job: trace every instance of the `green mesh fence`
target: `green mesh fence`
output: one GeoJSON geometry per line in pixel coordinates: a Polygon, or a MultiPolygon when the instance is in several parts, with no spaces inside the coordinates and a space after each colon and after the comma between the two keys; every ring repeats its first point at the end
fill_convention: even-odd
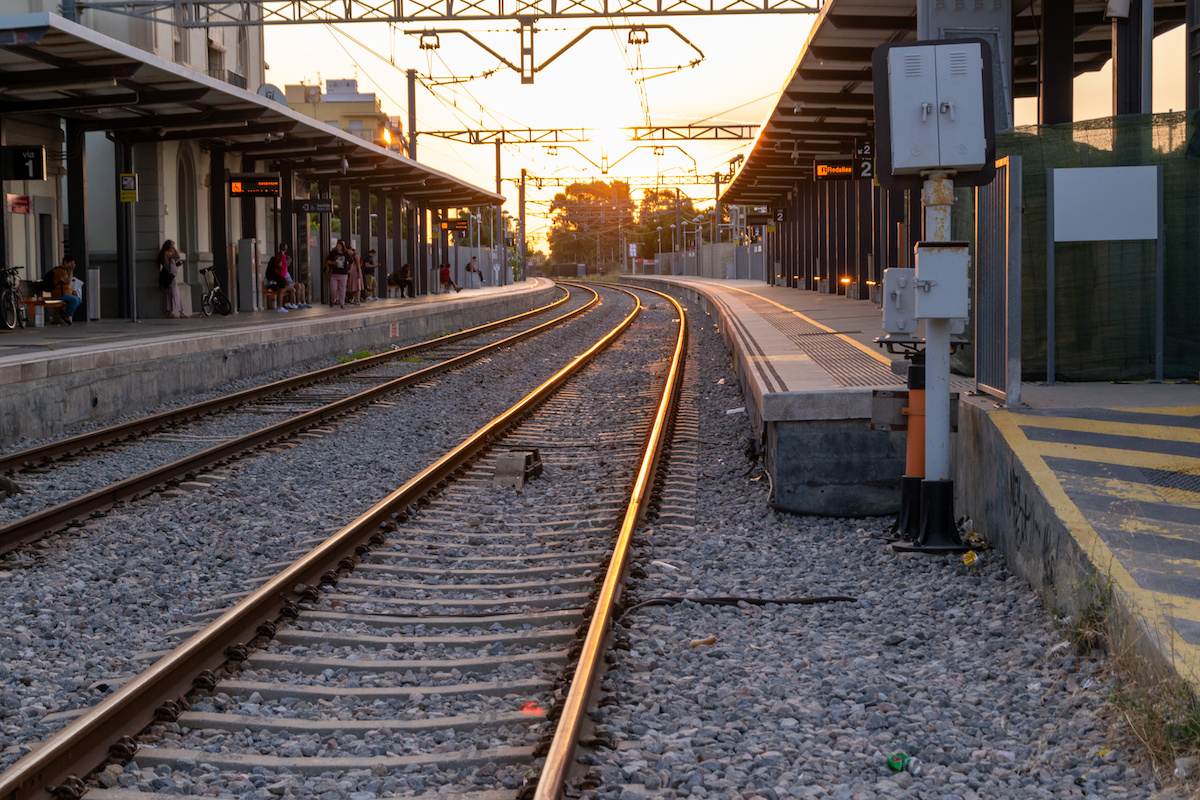
{"type": "MultiPolygon", "coordinates": [[[[1060,168],[1163,165],[1164,177],[1164,379],[1196,379],[1200,373],[1200,138],[1197,134],[1198,112],[1179,113],[1122,116],[1061,125],[1023,127],[997,137],[997,156],[1018,155],[1023,159],[1024,202],[1022,261],[1022,355],[1024,380],[1046,379],[1047,331],[1047,225],[1046,170],[1060,168]]],[[[1155,303],[1156,245],[1155,241],[1056,243],[1056,381],[1146,380],[1154,377],[1156,308],[1155,303]]],[[[970,239],[974,213],[969,193],[960,193],[954,213],[955,235],[970,239]]],[[[967,366],[956,358],[956,367],[967,366]]]]}

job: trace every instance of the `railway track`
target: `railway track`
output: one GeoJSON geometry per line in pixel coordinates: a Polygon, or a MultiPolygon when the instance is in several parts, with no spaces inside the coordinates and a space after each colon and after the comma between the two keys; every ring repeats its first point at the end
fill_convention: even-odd
{"type": "Polygon", "coordinates": [[[656,298],[635,323],[636,309],[589,351],[333,535],[297,542],[310,550],[272,577],[252,580],[234,607],[195,615],[183,641],[0,777],[0,799],[80,795],[87,787],[81,778],[112,755],[134,766],[104,768],[89,795],[114,800],[130,793],[192,794],[232,783],[231,792],[267,789],[276,796],[312,796],[329,783],[374,794],[451,795],[484,789],[554,798],[566,783],[589,692],[596,679],[613,608],[618,601],[633,527],[650,500],[659,450],[668,431],[683,349],[682,313],[673,302],[656,298]],[[546,471],[519,491],[494,485],[499,462],[537,450],[546,471]]]}
{"type": "Polygon", "coordinates": [[[551,328],[593,306],[599,297],[588,289],[565,296],[548,307],[489,324],[311,372],[35,447],[0,457],[0,472],[16,476],[26,491],[0,508],[0,554],[72,525],[123,500],[135,498],[164,485],[178,484],[204,469],[323,424],[395,392],[486,357],[490,353],[551,328]],[[114,474],[118,477],[96,486],[96,473],[114,474]],[[122,467],[152,463],[148,470],[122,467]],[[541,319],[558,311],[549,321],[541,319]]]}

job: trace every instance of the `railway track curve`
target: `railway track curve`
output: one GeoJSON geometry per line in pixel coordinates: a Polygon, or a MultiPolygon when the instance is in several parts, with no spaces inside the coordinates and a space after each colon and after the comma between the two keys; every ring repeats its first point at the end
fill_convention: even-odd
{"type": "MultiPolygon", "coordinates": [[[[239,602],[206,625],[0,776],[0,798],[77,796],[87,789],[82,777],[112,757],[153,770],[160,793],[188,782],[203,761],[207,770],[318,776],[332,768],[370,781],[384,772],[407,776],[406,791],[448,785],[446,776],[468,774],[474,788],[490,774],[504,791],[536,786],[540,796],[557,796],[567,772],[585,703],[603,656],[603,641],[620,598],[630,536],[653,493],[659,451],[670,427],[686,333],[678,304],[658,298],[640,320],[637,306],[597,344],[357,518],[275,575],[258,582],[239,602]],[[520,492],[495,488],[493,476],[504,456],[538,451],[552,480],[535,479],[520,492]],[[331,754],[319,744],[334,731],[346,729],[358,754],[331,754]],[[252,742],[240,758],[231,750],[247,724],[281,747],[252,742]],[[299,706],[315,710],[303,735],[289,728],[299,706]],[[562,388],[568,380],[609,381],[609,390],[562,388]],[[131,738],[149,725],[160,744],[139,749],[131,738]],[[490,698],[466,709],[446,704],[450,695],[490,698]],[[626,368],[625,385],[611,389],[611,372],[626,368]],[[668,346],[653,342],[664,327],[676,333],[668,346]]],[[[109,788],[88,795],[115,797],[129,790],[110,768],[99,775],[109,788]]],[[[286,793],[291,777],[272,783],[286,793]]]]}

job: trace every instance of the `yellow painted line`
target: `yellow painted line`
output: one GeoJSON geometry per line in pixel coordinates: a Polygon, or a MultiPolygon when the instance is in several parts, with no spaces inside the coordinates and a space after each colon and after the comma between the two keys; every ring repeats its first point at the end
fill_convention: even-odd
{"type": "Polygon", "coordinates": [[[1200,457],[1195,458],[1171,454],[1062,443],[1027,440],[1041,457],[1056,457],[1119,465],[1179,472],[1186,474],[1200,474],[1200,457]]]}
{"type": "Polygon", "coordinates": [[[1019,428],[1024,418],[1011,412],[999,411],[990,415],[997,428],[1012,449],[1015,457],[1025,466],[1034,482],[1097,571],[1112,580],[1115,590],[1126,598],[1135,614],[1142,616],[1163,650],[1170,655],[1181,676],[1195,687],[1200,687],[1200,648],[1184,642],[1167,618],[1167,608],[1175,609],[1184,606],[1200,610],[1195,600],[1145,590],[1139,585],[1116,555],[1103,541],[1078,508],[1068,497],[1052,471],[1044,461],[1037,443],[1030,441],[1019,428]]]}
{"type": "Polygon", "coordinates": [[[1079,432],[1118,435],[1160,440],[1188,442],[1200,444],[1200,429],[1140,423],[1125,423],[1069,417],[1051,417],[1029,416],[1024,418],[1023,426],[1047,429],[1057,429],[1079,432]]]}
{"type": "Polygon", "coordinates": [[[861,343],[843,334],[838,333],[833,329],[814,320],[795,310],[748,290],[732,286],[724,286],[721,288],[747,294],[771,304],[782,310],[799,318],[825,331],[833,334],[838,338],[855,347],[875,359],[885,364],[891,364],[892,360],[861,343]]]}
{"type": "Polygon", "coordinates": [[[1200,416],[1200,406],[1188,407],[1156,407],[1132,408],[1118,408],[1113,410],[1135,413],[1158,414],[1168,416],[1193,417],[1200,416]]]}
{"type": "Polygon", "coordinates": [[[1200,623],[1200,600],[1184,597],[1159,593],[1151,593],[1156,595],[1158,605],[1164,609],[1164,613],[1187,621],[1200,623]]]}
{"type": "Polygon", "coordinates": [[[1200,493],[1190,492],[1142,483],[1134,483],[1113,478],[1099,478],[1092,476],[1071,476],[1087,486],[1086,490],[1096,494],[1102,494],[1120,501],[1165,503],[1183,506],[1200,503],[1200,493]]]}

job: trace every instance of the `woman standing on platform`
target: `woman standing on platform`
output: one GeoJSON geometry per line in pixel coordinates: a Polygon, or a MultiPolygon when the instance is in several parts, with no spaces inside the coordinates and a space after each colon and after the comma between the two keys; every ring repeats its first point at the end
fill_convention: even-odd
{"type": "Polygon", "coordinates": [[[337,306],[344,308],[350,258],[346,251],[344,240],[339,240],[326,258],[325,263],[330,275],[330,307],[337,306]]]}
{"type": "Polygon", "coordinates": [[[353,305],[358,305],[361,300],[361,295],[364,285],[361,259],[352,246],[347,246],[348,262],[349,270],[347,291],[349,302],[353,305]]]}
{"type": "Polygon", "coordinates": [[[189,316],[182,311],[178,282],[179,264],[183,262],[183,257],[175,247],[172,240],[166,240],[160,249],[158,256],[158,262],[160,269],[159,278],[160,286],[163,291],[167,318],[185,318],[189,316]]]}

